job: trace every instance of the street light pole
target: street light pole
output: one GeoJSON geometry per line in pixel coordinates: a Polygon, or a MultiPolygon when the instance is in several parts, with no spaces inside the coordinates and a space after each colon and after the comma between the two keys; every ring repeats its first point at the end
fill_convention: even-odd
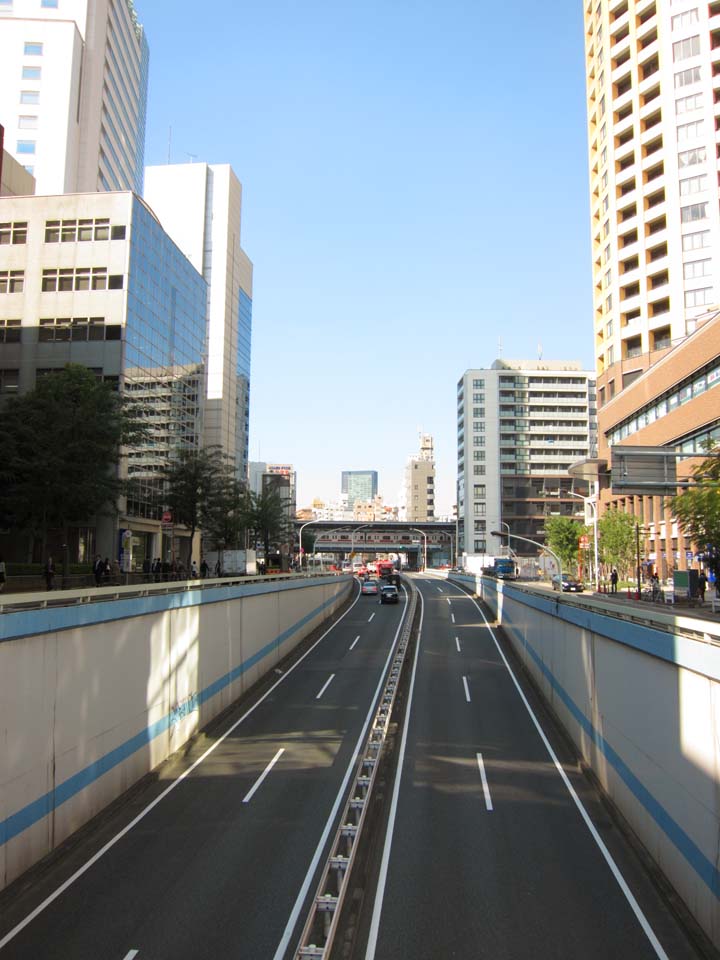
{"type": "Polygon", "coordinates": [[[352,530],[351,537],[351,561],[352,563],[352,558],[354,554],[354,537],[355,533],[362,529],[372,525],[371,523],[365,523],[352,530]]]}
{"type": "Polygon", "coordinates": [[[558,573],[560,586],[560,590],[562,593],[562,564],[560,558],[547,546],[531,539],[513,534],[507,534],[497,531],[491,531],[492,536],[502,537],[506,536],[510,539],[515,539],[532,544],[549,553],[554,559],[558,567],[558,573]]]}
{"type": "Polygon", "coordinates": [[[594,545],[594,569],[595,591],[599,592],[598,532],[598,526],[597,503],[594,497],[586,497],[578,493],[572,491],[568,491],[572,496],[583,500],[585,505],[589,505],[592,510],[593,533],[594,545]]]}
{"type": "Polygon", "coordinates": [[[302,533],[306,526],[314,523],[321,522],[316,519],[308,521],[301,525],[299,533],[298,560],[301,573],[302,571],[302,533]]]}
{"type": "Polygon", "coordinates": [[[423,566],[424,571],[427,567],[427,535],[423,531],[416,528],[410,528],[412,531],[417,532],[423,536],[424,540],[423,566]]]}

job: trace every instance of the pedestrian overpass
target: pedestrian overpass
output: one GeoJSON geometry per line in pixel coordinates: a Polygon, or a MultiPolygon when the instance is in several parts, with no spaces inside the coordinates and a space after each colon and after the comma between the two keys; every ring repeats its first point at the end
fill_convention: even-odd
{"type": "MultiPolygon", "coordinates": [[[[438,567],[444,564],[454,565],[456,556],[455,521],[429,521],[423,522],[401,521],[378,521],[370,522],[320,520],[316,521],[295,521],[295,530],[298,537],[304,528],[316,539],[311,553],[334,554],[339,559],[349,559],[354,555],[375,555],[387,553],[406,554],[409,569],[417,569],[423,566],[438,567]]],[[[305,549],[306,555],[311,552],[305,549]]]]}

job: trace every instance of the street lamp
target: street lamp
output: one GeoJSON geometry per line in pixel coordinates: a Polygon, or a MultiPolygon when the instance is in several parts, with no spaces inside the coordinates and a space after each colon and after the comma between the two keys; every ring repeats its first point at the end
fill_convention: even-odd
{"type": "MultiPolygon", "coordinates": [[[[329,531],[320,531],[314,543],[313,548],[313,553],[314,557],[317,556],[318,551],[317,549],[318,545],[318,541],[321,536],[325,536],[329,538],[333,534],[345,528],[339,526],[338,528],[334,528],[329,531]]],[[[321,569],[324,573],[324,567],[321,552],[321,569]]]]}
{"type": "Polygon", "coordinates": [[[410,528],[411,531],[417,532],[423,536],[424,540],[423,566],[424,571],[427,567],[427,535],[423,531],[416,528],[410,528]]]}
{"type": "Polygon", "coordinates": [[[598,526],[597,503],[595,497],[587,497],[581,494],[572,491],[568,491],[572,496],[583,500],[585,505],[592,507],[593,536],[594,540],[594,557],[595,591],[599,593],[599,573],[598,550],[598,526]]]}
{"type": "Polygon", "coordinates": [[[354,554],[354,537],[355,533],[362,529],[372,525],[372,523],[365,523],[352,530],[351,537],[351,562],[354,554]]]}
{"type": "MultiPolygon", "coordinates": [[[[508,523],[501,520],[499,522],[501,526],[507,529],[507,533],[508,539],[511,535],[510,532],[510,528],[508,523]]],[[[508,540],[507,548],[508,550],[508,554],[511,558],[514,554],[516,557],[516,552],[511,548],[508,540]]]]}
{"type": "Polygon", "coordinates": [[[306,526],[314,523],[323,522],[318,519],[313,519],[306,522],[301,525],[299,533],[298,555],[298,559],[301,572],[302,572],[302,533],[306,526]]]}
{"type": "Polygon", "coordinates": [[[497,531],[491,531],[491,535],[501,538],[505,536],[509,538],[515,539],[532,544],[549,553],[554,559],[558,567],[558,572],[560,589],[562,593],[562,565],[559,557],[547,546],[531,539],[513,534],[507,534],[497,531]]]}

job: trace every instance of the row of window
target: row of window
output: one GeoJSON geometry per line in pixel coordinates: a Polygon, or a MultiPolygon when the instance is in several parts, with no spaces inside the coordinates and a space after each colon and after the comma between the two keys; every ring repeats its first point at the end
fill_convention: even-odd
{"type": "Polygon", "coordinates": [[[106,267],[90,268],[77,268],[46,269],[42,271],[42,292],[58,292],[96,290],[123,290],[124,278],[122,274],[108,275],[106,267]]]}
{"type": "MultiPolygon", "coordinates": [[[[126,225],[110,225],[110,218],[82,218],[63,220],[47,220],[45,227],[45,243],[66,242],[80,242],[114,240],[123,240],[126,236],[126,225]]],[[[0,245],[27,243],[28,225],[26,221],[0,223],[0,245]]]]}
{"type": "MultiPolygon", "coordinates": [[[[122,328],[120,324],[106,324],[104,317],[80,317],[76,318],[40,318],[39,323],[38,342],[97,341],[120,341],[122,328]]],[[[22,324],[20,318],[0,319],[0,343],[20,343],[22,339],[22,324]]]]}

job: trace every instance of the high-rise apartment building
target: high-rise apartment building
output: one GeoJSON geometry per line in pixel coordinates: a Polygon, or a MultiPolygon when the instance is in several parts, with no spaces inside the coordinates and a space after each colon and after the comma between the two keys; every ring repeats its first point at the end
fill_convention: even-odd
{"type": "MultiPolygon", "coordinates": [[[[663,446],[689,457],[702,452],[704,441],[720,437],[720,417],[712,389],[720,382],[720,311],[720,194],[717,169],[720,142],[717,82],[720,75],[720,3],[685,0],[595,0],[585,6],[585,32],[594,296],[594,336],[598,394],[598,460],[573,469],[573,475],[599,481],[601,512],[611,503],[636,517],[642,537],[641,552],[644,563],[664,577],[692,562],[692,553],[662,497],[613,494],[607,483],[613,445],[663,446]]],[[[687,474],[689,462],[678,462],[679,475],[687,474]]]]}
{"type": "Polygon", "coordinates": [[[170,235],[207,282],[208,289],[207,374],[204,445],[217,445],[235,460],[238,476],[247,480],[252,318],[252,264],[241,246],[241,219],[242,187],[230,166],[191,163],[147,167],[145,174],[145,198],[170,235]]]}
{"type": "Polygon", "coordinates": [[[435,499],[435,461],[432,435],[420,434],[420,448],[418,454],[409,458],[405,468],[404,479],[400,508],[403,519],[415,522],[423,522],[434,519],[435,499]]]}
{"type": "MultiPolygon", "coordinates": [[[[594,374],[582,369],[580,362],[496,360],[490,368],[467,370],[459,382],[457,396],[459,553],[498,555],[504,550],[500,539],[491,535],[492,531],[508,532],[543,543],[545,518],[556,515],[583,517],[583,502],[573,493],[587,494],[587,485],[568,476],[569,465],[594,453],[596,415],[594,374]]],[[[519,553],[529,555],[537,551],[531,544],[511,541],[511,547],[519,553]]]]}
{"type": "Polygon", "coordinates": [[[142,191],[149,49],[132,0],[7,0],[0,4],[0,121],[5,127],[6,150],[34,174],[39,194],[124,190],[142,191]]]}
{"type": "Polygon", "coordinates": [[[378,471],[366,470],[359,470],[355,471],[341,471],[341,493],[347,496],[348,509],[352,511],[355,500],[371,501],[378,495],[378,471]]]}

